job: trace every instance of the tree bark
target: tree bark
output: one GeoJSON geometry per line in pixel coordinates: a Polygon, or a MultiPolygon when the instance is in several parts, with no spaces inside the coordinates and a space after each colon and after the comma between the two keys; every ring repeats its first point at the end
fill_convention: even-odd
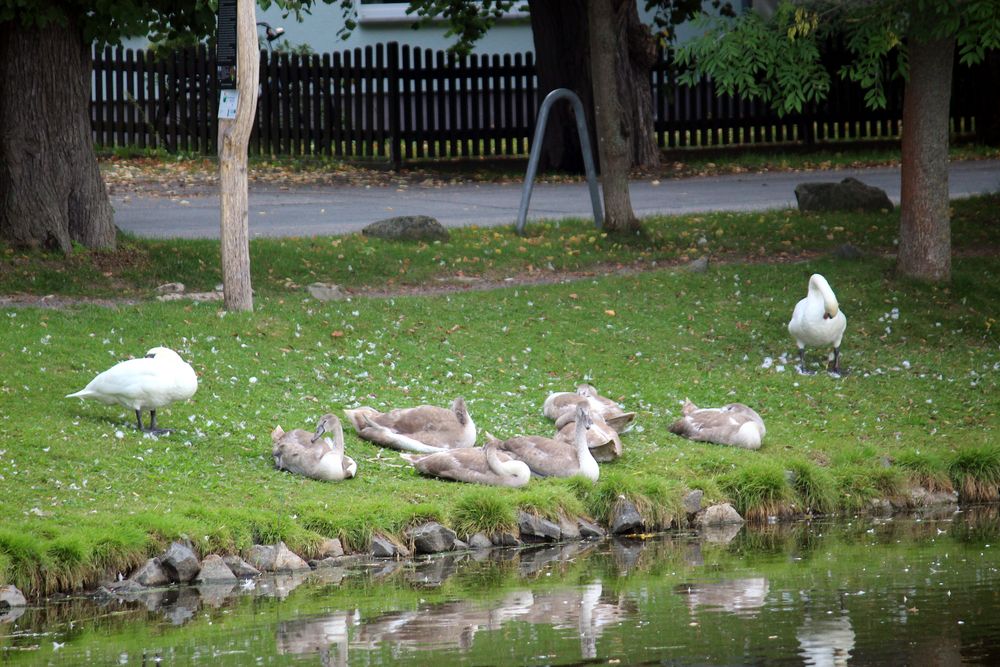
{"type": "MultiPolygon", "coordinates": [[[[587,125],[591,135],[591,145],[597,145],[591,79],[587,1],[583,0],[536,1],[529,3],[540,98],[557,88],[565,87],[577,93],[587,113],[587,125]]],[[[655,61],[655,41],[647,27],[640,22],[636,3],[619,3],[611,20],[618,36],[615,86],[607,90],[616,90],[627,113],[623,117],[629,149],[630,166],[653,167],[659,164],[659,153],[654,136],[650,79],[650,70],[655,61]]],[[[584,169],[574,117],[569,105],[560,105],[552,110],[542,148],[540,168],[582,173],[584,169]]]]}
{"type": "Polygon", "coordinates": [[[70,253],[73,241],[91,248],[115,248],[116,240],[113,212],[96,160],[91,130],[90,107],[91,64],[90,47],[72,22],[62,27],[54,23],[42,28],[27,28],[9,23],[0,23],[0,239],[18,247],[38,247],[70,253]]]}
{"type": "Polygon", "coordinates": [[[901,214],[898,265],[898,271],[903,276],[931,282],[948,282],[951,274],[951,243],[948,176],[949,111],[955,43],[951,38],[933,41],[910,41],[909,46],[909,78],[904,92],[901,179],[901,214]]]}
{"type": "MultiPolygon", "coordinates": [[[[585,110],[591,146],[596,146],[596,141],[590,73],[586,4],[584,0],[537,0],[530,3],[530,16],[535,52],[539,100],[556,88],[568,88],[578,95],[585,110]]],[[[550,113],[541,151],[539,168],[543,170],[555,169],[575,173],[584,173],[584,164],[573,112],[569,104],[557,104],[550,113]]]]}
{"type": "Polygon", "coordinates": [[[612,232],[634,231],[641,228],[632,208],[628,184],[629,162],[629,147],[623,121],[622,100],[618,97],[616,88],[618,42],[619,32],[616,28],[616,18],[622,11],[623,5],[635,0],[591,0],[588,4],[588,15],[590,30],[591,73],[599,154],[601,162],[601,177],[605,211],[605,227],[612,232]]]}
{"type": "Polygon", "coordinates": [[[259,52],[257,41],[254,0],[238,0],[237,19],[237,88],[239,95],[236,119],[219,119],[220,195],[220,214],[221,220],[220,239],[225,308],[230,311],[251,311],[253,307],[249,256],[247,150],[256,110],[259,79],[259,52]]]}
{"type": "Polygon", "coordinates": [[[651,70],[656,61],[656,42],[649,29],[639,18],[637,2],[620,3],[616,9],[617,18],[616,23],[619,37],[616,64],[618,97],[628,102],[623,103],[623,124],[630,151],[630,163],[631,167],[652,168],[659,166],[659,151],[655,138],[652,96],[650,77],[651,70]]]}

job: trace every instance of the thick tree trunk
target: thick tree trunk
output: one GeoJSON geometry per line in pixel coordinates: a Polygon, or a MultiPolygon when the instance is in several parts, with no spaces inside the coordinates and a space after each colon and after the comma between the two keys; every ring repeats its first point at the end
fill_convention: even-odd
{"type": "Polygon", "coordinates": [[[237,14],[238,47],[237,52],[237,83],[239,98],[235,120],[219,120],[220,196],[220,239],[225,308],[230,311],[252,311],[253,305],[249,256],[247,150],[256,110],[259,78],[259,53],[255,23],[255,5],[253,0],[239,0],[237,14]]]}
{"type": "MultiPolygon", "coordinates": [[[[592,146],[596,146],[589,59],[586,4],[583,0],[537,0],[530,3],[530,17],[534,42],[539,95],[539,100],[556,88],[568,88],[579,96],[587,116],[586,120],[592,146]]],[[[557,104],[550,113],[541,153],[539,169],[554,169],[583,174],[584,168],[580,143],[571,106],[567,104],[557,104]]]]}
{"type": "Polygon", "coordinates": [[[637,2],[626,2],[618,4],[616,24],[619,37],[616,66],[619,98],[627,101],[623,106],[623,122],[630,149],[630,163],[632,167],[653,168],[659,166],[659,152],[655,138],[650,72],[656,61],[656,42],[647,26],[640,21],[637,2]]]}
{"type": "Polygon", "coordinates": [[[0,239],[19,247],[41,247],[69,253],[74,241],[90,248],[114,248],[116,241],[113,213],[95,157],[89,116],[91,65],[89,47],[73,24],[30,29],[0,22],[0,239]]]}
{"type": "Polygon", "coordinates": [[[954,48],[953,39],[927,42],[911,41],[909,45],[909,79],[904,92],[901,179],[901,215],[898,262],[898,272],[904,276],[932,282],[950,281],[951,255],[948,172],[949,110],[954,48]]]}
{"type": "MultiPolygon", "coordinates": [[[[587,2],[583,0],[537,0],[530,3],[530,13],[535,52],[540,98],[557,88],[565,87],[577,93],[587,113],[587,125],[591,135],[591,145],[596,145],[590,62],[587,2]]],[[[616,90],[623,108],[629,110],[623,117],[629,149],[630,166],[651,167],[658,165],[659,155],[653,130],[650,70],[655,61],[655,41],[648,28],[640,22],[636,3],[619,3],[613,17],[609,17],[618,36],[615,86],[608,90],[616,90]]],[[[583,173],[583,165],[573,112],[568,104],[557,106],[550,115],[542,150],[540,168],[583,173]]]]}
{"type": "Polygon", "coordinates": [[[591,0],[588,4],[588,14],[590,30],[591,74],[593,89],[598,145],[602,168],[601,177],[605,211],[605,227],[612,232],[632,231],[641,228],[631,206],[628,181],[629,165],[629,147],[623,121],[622,101],[616,93],[617,60],[618,38],[620,34],[616,29],[616,17],[620,15],[623,5],[635,0],[591,0]]]}

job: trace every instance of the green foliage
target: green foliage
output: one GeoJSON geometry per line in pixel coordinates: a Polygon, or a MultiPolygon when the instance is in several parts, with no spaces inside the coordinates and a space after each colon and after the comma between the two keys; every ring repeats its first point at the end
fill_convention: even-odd
{"type": "Polygon", "coordinates": [[[759,12],[749,11],[734,18],[705,16],[698,22],[705,34],[677,48],[678,64],[686,69],[680,78],[682,83],[693,86],[704,76],[710,77],[719,93],[761,100],[769,104],[781,115],[801,111],[805,104],[823,99],[830,90],[830,76],[821,63],[816,31],[813,27],[814,17],[784,1],[768,21],[759,12]]]}
{"type": "Polygon", "coordinates": [[[820,64],[821,44],[840,36],[854,59],[838,71],[842,78],[857,82],[866,90],[865,101],[870,108],[883,108],[886,103],[884,87],[887,77],[908,76],[907,40],[956,39],[960,61],[967,66],[982,61],[987,50],[1000,47],[1000,0],[977,0],[970,2],[938,2],[934,0],[891,0],[840,2],[825,0],[781,1],[771,18],[751,10],[734,19],[705,15],[702,19],[703,34],[678,49],[679,62],[690,68],[681,79],[690,85],[707,73],[719,91],[764,100],[780,113],[798,111],[808,102],[824,99],[830,90],[829,75],[820,64]]]}
{"type": "MultiPolygon", "coordinates": [[[[148,35],[153,44],[172,45],[190,45],[214,35],[216,30],[218,0],[196,0],[189,2],[177,2],[173,0],[113,0],[98,3],[48,2],[44,0],[0,0],[0,23],[13,20],[28,29],[43,27],[50,24],[65,25],[70,22],[81,28],[85,43],[117,44],[124,38],[148,35]]],[[[315,0],[257,0],[262,8],[276,5],[299,17],[313,5],[315,0]]]]}

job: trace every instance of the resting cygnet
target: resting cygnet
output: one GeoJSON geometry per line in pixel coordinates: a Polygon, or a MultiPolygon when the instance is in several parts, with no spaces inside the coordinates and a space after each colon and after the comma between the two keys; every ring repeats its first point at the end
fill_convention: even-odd
{"type": "Polygon", "coordinates": [[[699,408],[687,400],[682,410],[683,417],[670,425],[669,430],[673,433],[693,440],[734,446],[754,450],[759,449],[766,431],[763,420],[756,411],[741,403],[732,403],[719,408],[699,408]]]}

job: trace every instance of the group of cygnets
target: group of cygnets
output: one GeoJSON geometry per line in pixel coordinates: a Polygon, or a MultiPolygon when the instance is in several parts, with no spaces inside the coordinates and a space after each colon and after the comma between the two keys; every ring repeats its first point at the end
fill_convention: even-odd
{"type": "MultiPolygon", "coordinates": [[[[484,447],[476,447],[477,429],[463,398],[456,398],[450,409],[427,405],[381,412],[366,406],[345,410],[346,417],[361,438],[398,451],[420,474],[450,480],[501,486],[524,486],[532,476],[565,477],[581,475],[593,481],[599,478],[598,462],[614,461],[622,454],[620,435],[630,427],[636,413],[623,411],[615,402],[602,396],[590,384],[582,384],[573,392],[557,392],[548,397],[543,406],[543,414],[555,422],[556,432],[552,437],[524,435],[502,440],[487,432],[484,447]]],[[[318,479],[334,481],[352,477],[357,471],[356,463],[344,453],[343,430],[336,415],[328,414],[322,417],[314,434],[299,429],[286,433],[279,427],[272,432],[275,467],[318,479]]]]}
{"type": "MultiPolygon", "coordinates": [[[[487,432],[484,446],[476,448],[477,430],[463,398],[456,398],[450,409],[427,405],[381,412],[366,406],[344,411],[360,438],[398,451],[422,475],[457,481],[515,487],[526,485],[532,477],[566,477],[580,475],[596,482],[599,476],[599,463],[614,461],[622,455],[621,435],[631,428],[636,413],[623,410],[616,402],[600,395],[591,384],[581,384],[572,392],[555,392],[545,399],[541,412],[556,423],[554,436],[523,436],[500,440],[487,432]]],[[[171,349],[156,346],[144,358],[125,361],[98,375],[82,390],[67,397],[92,398],[107,404],[119,404],[135,411],[137,427],[143,431],[142,410],[150,411],[150,432],[163,433],[156,425],[156,409],[192,397],[199,386],[194,370],[171,349]]],[[[358,463],[346,455],[341,421],[333,414],[324,414],[314,431],[296,429],[286,433],[279,425],[272,433],[274,467],[318,480],[337,481],[355,477],[358,463]]],[[[840,346],[847,321],[827,280],[820,274],[811,275],[807,296],[796,304],[788,329],[797,342],[801,374],[814,374],[805,363],[805,347],[833,346],[829,371],[841,375],[840,346]]],[[[670,432],[694,440],[758,450],[766,431],[763,420],[755,410],[739,402],[716,408],[699,408],[688,400],[679,419],[669,426],[670,432]]]]}

